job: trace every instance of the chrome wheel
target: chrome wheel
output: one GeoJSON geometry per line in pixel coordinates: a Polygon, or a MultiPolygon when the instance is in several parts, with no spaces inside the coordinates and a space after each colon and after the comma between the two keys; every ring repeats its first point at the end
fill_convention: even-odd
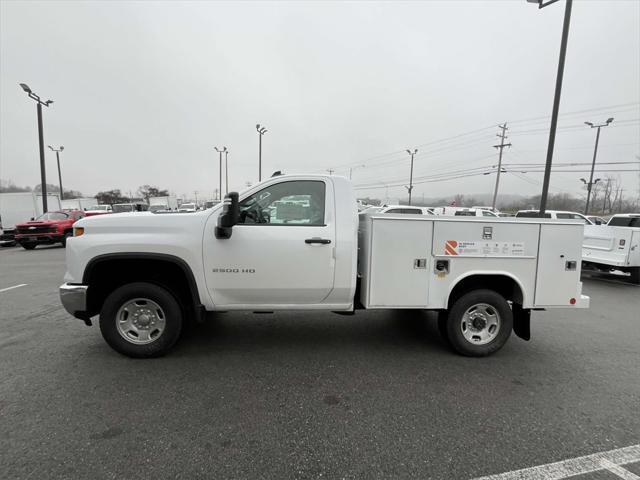
{"type": "Polygon", "coordinates": [[[160,337],[165,329],[166,319],[163,309],[155,302],[145,298],[137,298],[126,301],[119,309],[116,316],[116,324],[117,330],[122,337],[129,342],[134,344],[141,345],[152,343],[160,337]]]}
{"type": "Polygon", "coordinates": [[[491,305],[484,303],[480,303],[474,305],[467,309],[463,316],[462,321],[460,326],[464,337],[469,343],[476,345],[483,345],[489,343],[496,338],[500,330],[500,316],[497,310],[491,305]]]}

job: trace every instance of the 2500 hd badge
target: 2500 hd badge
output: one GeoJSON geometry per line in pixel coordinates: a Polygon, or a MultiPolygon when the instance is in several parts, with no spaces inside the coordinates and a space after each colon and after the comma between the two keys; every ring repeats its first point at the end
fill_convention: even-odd
{"type": "Polygon", "coordinates": [[[212,271],[214,273],[255,273],[255,269],[249,268],[250,269],[242,268],[243,269],[237,268],[213,268],[212,271]]]}

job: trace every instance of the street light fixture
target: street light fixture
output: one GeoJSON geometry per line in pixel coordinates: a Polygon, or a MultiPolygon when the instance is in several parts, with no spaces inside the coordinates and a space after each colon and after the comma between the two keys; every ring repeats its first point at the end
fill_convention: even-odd
{"type": "MultiPolygon", "coordinates": [[[[555,140],[559,107],[560,102],[565,60],[572,5],[573,0],[566,0],[565,9],[557,73],[553,106],[548,144],[544,176],[539,212],[539,217],[544,217],[547,201],[555,140]]],[[[539,9],[543,8],[558,1],[559,0],[526,0],[530,3],[537,3],[539,9]]]]}
{"type": "Polygon", "coordinates": [[[259,179],[257,180],[261,181],[261,161],[262,141],[262,136],[268,131],[265,127],[260,125],[260,124],[256,124],[256,129],[259,134],[259,179]]]}
{"type": "Polygon", "coordinates": [[[227,152],[227,147],[225,146],[221,149],[217,148],[219,147],[214,147],[214,148],[219,154],[219,200],[222,201],[222,153],[227,152]]]}
{"type": "Polygon", "coordinates": [[[56,149],[49,145],[48,148],[55,152],[56,152],[57,165],[58,169],[59,182],[60,194],[60,200],[64,199],[63,189],[61,175],[61,169],[60,164],[59,153],[63,151],[65,146],[61,146],[57,149],[56,149]]]}
{"type": "Polygon", "coordinates": [[[38,132],[39,140],[40,169],[41,171],[41,188],[42,198],[43,214],[48,211],[47,195],[46,186],[46,172],[44,156],[43,123],[42,125],[42,105],[47,107],[54,102],[51,100],[42,101],[40,97],[31,90],[29,86],[20,82],[20,86],[26,94],[27,93],[28,97],[36,101],[37,105],[38,132]]]}
{"type": "Polygon", "coordinates": [[[597,128],[597,131],[592,164],[589,182],[587,182],[583,179],[581,179],[587,187],[587,197],[584,212],[587,216],[589,207],[591,192],[593,185],[597,183],[600,179],[593,180],[595,166],[597,154],[600,133],[601,127],[605,127],[612,123],[615,118],[611,117],[606,120],[605,123],[596,125],[591,122],[583,122],[591,128],[597,128]]]}
{"type": "Polygon", "coordinates": [[[414,157],[418,150],[416,147],[412,152],[409,148],[405,151],[411,156],[410,178],[409,186],[404,188],[407,188],[408,192],[408,205],[411,205],[412,199],[413,181],[412,183],[413,177],[413,176],[414,157]]]}

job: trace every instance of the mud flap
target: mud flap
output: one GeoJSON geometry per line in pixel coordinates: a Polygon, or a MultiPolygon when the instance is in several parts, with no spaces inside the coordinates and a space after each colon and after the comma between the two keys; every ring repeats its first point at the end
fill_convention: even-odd
{"type": "Polygon", "coordinates": [[[513,329],[516,335],[524,340],[529,341],[531,337],[530,330],[530,323],[531,311],[528,309],[523,309],[521,305],[515,303],[512,304],[513,318],[514,322],[513,325],[513,329]]]}

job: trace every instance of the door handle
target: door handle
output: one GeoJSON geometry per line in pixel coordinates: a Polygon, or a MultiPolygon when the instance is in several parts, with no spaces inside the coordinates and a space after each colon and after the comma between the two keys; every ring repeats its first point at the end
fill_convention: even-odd
{"type": "Polygon", "coordinates": [[[325,239],[317,237],[312,237],[314,238],[305,239],[305,243],[308,244],[328,244],[332,243],[330,239],[325,239]]]}

